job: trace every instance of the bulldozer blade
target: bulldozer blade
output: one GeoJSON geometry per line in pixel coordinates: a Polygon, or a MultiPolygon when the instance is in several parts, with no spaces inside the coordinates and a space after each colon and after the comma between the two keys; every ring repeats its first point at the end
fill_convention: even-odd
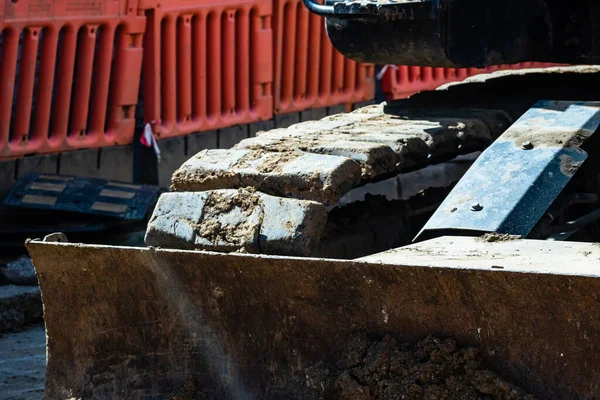
{"type": "Polygon", "coordinates": [[[337,353],[348,334],[361,330],[373,335],[389,334],[406,341],[419,340],[431,334],[456,340],[460,346],[478,346],[485,365],[539,398],[591,399],[600,397],[597,372],[600,368],[600,317],[600,247],[594,244],[522,240],[444,237],[352,261],[216,253],[146,248],[132,248],[29,241],[27,247],[36,269],[42,293],[47,340],[47,372],[45,392],[46,399],[147,399],[170,398],[191,380],[214,383],[224,394],[221,398],[276,398],[269,390],[291,379],[309,365],[337,353]]]}

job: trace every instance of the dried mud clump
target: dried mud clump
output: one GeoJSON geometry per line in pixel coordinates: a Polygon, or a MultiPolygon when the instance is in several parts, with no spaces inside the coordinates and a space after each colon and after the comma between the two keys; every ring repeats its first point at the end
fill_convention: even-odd
{"type": "Polygon", "coordinates": [[[207,240],[216,248],[227,250],[231,247],[251,251],[257,242],[263,217],[263,211],[260,205],[260,198],[253,188],[240,189],[233,195],[228,195],[216,193],[210,193],[204,208],[202,221],[197,228],[197,235],[207,240]]]}
{"type": "Polygon", "coordinates": [[[417,343],[410,344],[400,342],[390,336],[379,339],[372,339],[365,332],[354,334],[333,358],[320,361],[302,370],[294,372],[294,376],[279,373],[265,386],[253,381],[249,392],[241,393],[236,385],[225,387],[221,384],[217,384],[206,375],[188,379],[180,389],[168,396],[168,400],[209,400],[242,399],[289,400],[536,400],[536,398],[517,386],[506,381],[493,372],[484,368],[476,348],[459,348],[453,339],[441,340],[431,336],[417,343]]]}
{"type": "Polygon", "coordinates": [[[522,239],[522,237],[518,235],[501,234],[495,233],[490,233],[483,235],[481,238],[482,241],[487,242],[493,243],[494,242],[502,242],[522,239]]]}
{"type": "Polygon", "coordinates": [[[492,372],[482,368],[477,349],[471,348],[458,348],[454,340],[440,340],[431,336],[414,345],[403,344],[388,336],[380,340],[373,341],[364,334],[358,334],[352,338],[338,359],[328,362],[320,362],[306,369],[293,384],[281,390],[278,396],[269,398],[282,398],[302,400],[315,399],[356,400],[463,400],[467,399],[482,400],[535,400],[534,396],[528,394],[520,388],[505,381],[492,372]]]}

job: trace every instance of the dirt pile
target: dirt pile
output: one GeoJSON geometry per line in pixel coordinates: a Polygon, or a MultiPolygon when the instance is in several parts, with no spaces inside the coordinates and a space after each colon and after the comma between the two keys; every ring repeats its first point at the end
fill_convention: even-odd
{"type": "Polygon", "coordinates": [[[456,399],[499,400],[535,400],[534,396],[528,394],[523,390],[505,381],[492,372],[483,368],[476,348],[458,348],[453,340],[440,340],[431,336],[415,344],[404,344],[388,336],[380,340],[372,340],[365,334],[358,334],[352,338],[339,358],[331,362],[320,362],[306,369],[302,377],[292,384],[296,388],[286,387],[277,398],[297,399],[382,400],[402,399],[409,400],[452,400],[456,399]]]}
{"type": "Polygon", "coordinates": [[[485,242],[493,243],[494,242],[502,242],[522,239],[522,237],[517,235],[502,234],[494,233],[490,233],[483,235],[480,239],[485,242]]]}
{"type": "MultiPolygon", "coordinates": [[[[493,372],[484,368],[476,348],[459,348],[453,339],[441,340],[431,336],[415,344],[403,343],[389,336],[375,340],[363,333],[353,335],[341,352],[332,359],[321,361],[303,370],[294,373],[294,378],[280,376],[273,382],[252,393],[252,398],[273,400],[535,400],[536,398],[517,386],[506,381],[493,372]]],[[[221,385],[214,386],[205,377],[199,381],[192,376],[181,389],[167,398],[171,400],[205,400],[239,398],[221,385]]]]}

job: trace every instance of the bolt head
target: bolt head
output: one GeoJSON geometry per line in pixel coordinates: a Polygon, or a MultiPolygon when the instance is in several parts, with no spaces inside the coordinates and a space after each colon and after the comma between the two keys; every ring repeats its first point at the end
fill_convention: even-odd
{"type": "Polygon", "coordinates": [[[480,211],[484,208],[483,207],[480,203],[473,203],[470,208],[472,212],[473,211],[480,211]]]}
{"type": "Polygon", "coordinates": [[[533,149],[534,146],[533,145],[530,141],[526,141],[522,143],[522,148],[525,150],[529,150],[533,149]]]}

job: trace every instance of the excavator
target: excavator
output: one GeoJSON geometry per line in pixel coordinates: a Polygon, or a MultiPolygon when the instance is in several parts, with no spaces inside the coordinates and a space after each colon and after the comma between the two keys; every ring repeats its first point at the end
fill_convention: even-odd
{"type": "Polygon", "coordinates": [[[320,2],[303,0],[309,11],[322,16],[331,42],[343,55],[360,62],[438,67],[481,67],[531,61],[553,63],[555,68],[493,72],[412,96],[257,134],[228,149],[202,150],[173,173],[171,191],[162,194],[149,219],[143,248],[70,243],[63,234],[26,242],[40,283],[47,340],[46,399],[600,399],[600,202],[599,126],[600,122],[600,2],[593,0],[349,0],[320,2]]]}

